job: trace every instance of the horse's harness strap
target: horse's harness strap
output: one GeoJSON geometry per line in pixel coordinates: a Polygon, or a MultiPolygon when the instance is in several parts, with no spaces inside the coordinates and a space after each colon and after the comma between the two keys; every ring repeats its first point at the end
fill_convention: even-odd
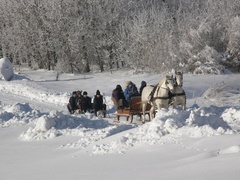
{"type": "Polygon", "coordinates": [[[166,100],[176,96],[185,96],[186,95],[184,90],[182,93],[169,93],[169,96],[165,97],[153,97],[153,95],[156,90],[157,86],[154,86],[154,87],[151,93],[150,94],[151,98],[149,100],[150,102],[155,100],[158,99],[165,99],[166,100]]]}
{"type": "Polygon", "coordinates": [[[166,99],[164,100],[169,99],[170,99],[170,96],[166,97],[155,97],[150,100],[151,101],[153,101],[157,99],[166,99]]]}
{"type": "Polygon", "coordinates": [[[157,88],[158,88],[158,90],[161,88],[166,89],[168,88],[159,87],[159,89],[157,84],[155,87],[154,85],[154,87],[151,93],[150,92],[150,97],[149,102],[152,102],[157,99],[166,99],[164,100],[168,99],[172,98],[170,96],[164,97],[153,97],[154,94],[157,88]]]}
{"type": "Polygon", "coordinates": [[[159,85],[155,85],[153,88],[153,89],[150,94],[149,96],[150,96],[149,102],[150,101],[152,101],[153,97],[154,94],[158,86],[159,85]]]}
{"type": "Polygon", "coordinates": [[[172,93],[171,92],[170,97],[181,96],[185,96],[186,95],[184,90],[182,93],[172,93]]]}

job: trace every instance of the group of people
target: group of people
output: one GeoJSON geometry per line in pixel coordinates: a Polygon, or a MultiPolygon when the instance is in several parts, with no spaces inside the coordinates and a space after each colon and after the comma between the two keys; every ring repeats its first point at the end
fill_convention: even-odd
{"type": "Polygon", "coordinates": [[[146,88],[147,83],[144,81],[141,82],[141,85],[138,92],[138,89],[134,83],[130,81],[127,81],[125,84],[126,87],[124,91],[123,90],[121,86],[122,85],[117,85],[115,89],[114,89],[112,93],[112,97],[115,98],[116,101],[118,105],[119,110],[120,109],[122,109],[126,107],[129,107],[129,105],[131,97],[136,96],[141,96],[142,91],[145,86],[146,88]]]}
{"type": "MultiPolygon", "coordinates": [[[[79,91],[73,91],[68,103],[67,106],[69,113],[72,114],[76,111],[80,112],[78,113],[83,113],[90,112],[90,113],[94,112],[94,113],[97,117],[97,112],[101,110],[104,111],[106,111],[106,104],[104,104],[103,97],[98,89],[96,92],[96,94],[93,99],[93,103],[92,100],[92,98],[88,96],[88,94],[85,90],[84,92],[77,90],[79,91]]],[[[104,115],[105,117],[105,112],[104,115]]]]}
{"type": "MultiPolygon", "coordinates": [[[[106,104],[104,104],[103,97],[100,92],[101,91],[97,90],[92,103],[92,98],[88,96],[88,94],[85,90],[82,95],[82,91],[74,91],[71,96],[67,105],[68,111],[69,109],[70,114],[73,114],[76,110],[80,113],[84,113],[88,112],[92,113],[93,111],[96,116],[97,116],[97,112],[100,111],[106,111],[106,104]]],[[[136,96],[141,96],[142,91],[145,86],[147,85],[145,81],[142,81],[138,92],[138,89],[134,83],[128,80],[125,84],[126,87],[123,92],[122,86],[118,84],[112,93],[112,97],[115,98],[116,101],[118,105],[118,108],[122,109],[129,106],[130,101],[131,97],[136,96]]],[[[106,115],[104,112],[104,116],[106,115]]]]}

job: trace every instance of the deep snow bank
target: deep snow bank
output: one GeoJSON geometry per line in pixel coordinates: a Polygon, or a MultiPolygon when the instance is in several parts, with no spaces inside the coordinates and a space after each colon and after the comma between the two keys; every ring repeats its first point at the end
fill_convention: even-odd
{"type": "Polygon", "coordinates": [[[66,115],[61,112],[53,111],[45,114],[33,109],[27,104],[18,103],[10,106],[11,105],[0,104],[0,127],[5,127],[29,124],[31,127],[27,130],[19,135],[19,139],[27,141],[40,140],[54,138],[61,136],[72,136],[79,137],[79,141],[63,144],[60,148],[76,148],[83,149],[94,143],[95,143],[90,154],[125,153],[129,148],[147,145],[152,145],[158,143],[173,142],[175,137],[179,137],[184,135],[196,138],[207,136],[211,136],[238,133],[238,129],[240,128],[240,119],[238,115],[240,112],[240,108],[225,108],[212,106],[208,108],[194,108],[187,111],[179,111],[172,108],[158,112],[156,118],[151,122],[141,125],[123,124],[113,124],[111,118],[99,119],[90,114],[78,115],[66,115]],[[118,140],[114,140],[107,143],[99,143],[97,142],[103,139],[122,132],[122,134],[118,140]],[[133,130],[124,133],[123,132],[130,129],[133,130]]]}
{"type": "Polygon", "coordinates": [[[11,94],[12,96],[16,95],[16,96],[32,100],[38,102],[40,102],[52,104],[62,106],[66,106],[67,103],[69,98],[69,94],[65,93],[57,93],[46,88],[40,85],[25,78],[19,78],[17,74],[15,79],[9,82],[4,82],[6,81],[1,82],[0,89],[0,93],[5,94],[11,94]]]}

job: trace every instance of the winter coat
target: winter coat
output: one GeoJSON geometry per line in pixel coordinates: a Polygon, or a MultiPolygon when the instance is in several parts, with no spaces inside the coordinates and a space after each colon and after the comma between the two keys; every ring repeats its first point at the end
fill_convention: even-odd
{"type": "Polygon", "coordinates": [[[141,83],[141,87],[139,89],[140,96],[142,93],[142,91],[145,86],[146,88],[146,84],[147,85],[145,81],[142,81],[141,83]]]}
{"type": "Polygon", "coordinates": [[[130,102],[131,97],[135,96],[139,96],[139,93],[137,87],[136,88],[135,84],[131,84],[133,85],[126,87],[126,89],[124,91],[124,95],[127,101],[130,102]]]}
{"type": "Polygon", "coordinates": [[[69,100],[69,101],[68,105],[70,110],[76,110],[77,109],[77,105],[76,102],[77,98],[76,95],[72,95],[69,100]]]}
{"type": "Polygon", "coordinates": [[[87,96],[85,98],[84,95],[81,99],[81,107],[84,112],[89,111],[93,108],[92,107],[91,98],[87,96]]]}
{"type": "Polygon", "coordinates": [[[122,89],[121,88],[118,88],[114,89],[112,93],[112,97],[113,97],[117,100],[115,101],[119,101],[121,98],[124,102],[125,101],[125,97],[122,89]]]}
{"type": "Polygon", "coordinates": [[[93,105],[94,112],[95,110],[96,112],[100,110],[107,110],[105,108],[106,104],[104,107],[103,100],[103,96],[101,95],[96,95],[94,96],[93,105]]]}

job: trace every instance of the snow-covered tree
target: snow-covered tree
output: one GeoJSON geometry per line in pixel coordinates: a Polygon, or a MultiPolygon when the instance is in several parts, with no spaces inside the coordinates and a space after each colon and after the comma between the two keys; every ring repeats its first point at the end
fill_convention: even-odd
{"type": "Polygon", "coordinates": [[[229,36],[229,40],[227,48],[231,56],[231,58],[229,58],[227,62],[226,62],[228,66],[234,66],[238,65],[239,67],[240,59],[240,17],[238,16],[237,16],[232,19],[231,20],[230,27],[228,31],[229,36]]]}
{"type": "Polygon", "coordinates": [[[29,67],[36,68],[42,68],[53,70],[62,66],[61,70],[64,72],[89,72],[96,68],[101,71],[114,68],[114,64],[118,69],[122,64],[126,67],[135,68],[136,71],[150,71],[162,72],[166,70],[177,69],[184,69],[187,71],[194,71],[192,68],[197,66],[190,63],[196,57],[200,57],[202,64],[207,63],[213,59],[202,59],[210,57],[203,54],[208,47],[219,54],[228,50],[232,53],[232,58],[236,59],[239,51],[238,46],[238,20],[240,5],[239,0],[222,0],[216,1],[208,0],[204,1],[198,0],[193,1],[191,0],[151,0],[147,1],[141,0],[133,0],[129,1],[121,0],[117,1],[99,0],[77,0],[73,1],[69,0],[41,0],[43,1],[31,0],[26,1],[18,0],[0,0],[0,33],[0,54],[9,57],[14,64],[28,64],[29,67]]]}

